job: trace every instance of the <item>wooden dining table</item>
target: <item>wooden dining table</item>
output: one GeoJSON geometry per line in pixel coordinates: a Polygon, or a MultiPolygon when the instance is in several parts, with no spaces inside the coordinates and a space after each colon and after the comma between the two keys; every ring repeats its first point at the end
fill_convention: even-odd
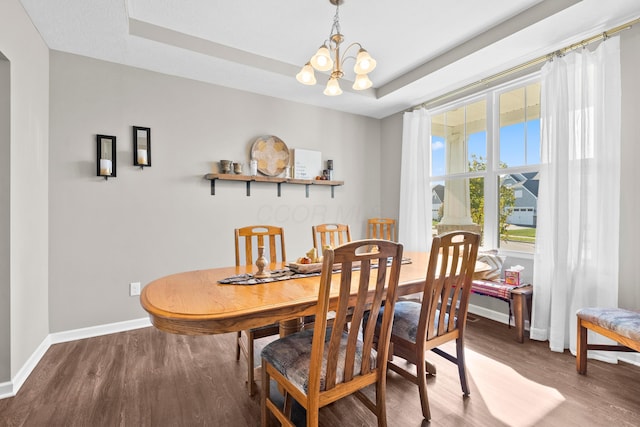
{"type": "MultiPolygon", "coordinates": [[[[281,326],[281,336],[299,329],[302,317],[315,314],[320,281],[320,276],[302,277],[251,285],[221,284],[219,281],[232,276],[254,273],[258,268],[254,265],[216,268],[183,272],[163,277],[151,282],[144,287],[140,299],[142,307],[148,312],[152,323],[157,329],[171,333],[190,335],[207,335],[239,331],[271,324],[277,321],[281,326]]],[[[405,252],[403,256],[411,262],[401,265],[400,278],[397,294],[403,296],[417,293],[423,290],[429,254],[425,252],[405,252]]],[[[285,263],[271,263],[269,267],[272,271],[285,268],[285,263]]],[[[476,263],[476,272],[488,268],[486,264],[476,263]]]]}

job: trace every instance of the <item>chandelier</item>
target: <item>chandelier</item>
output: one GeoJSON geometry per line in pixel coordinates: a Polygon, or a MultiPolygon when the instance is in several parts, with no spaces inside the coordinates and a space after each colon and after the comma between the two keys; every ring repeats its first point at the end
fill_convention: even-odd
{"type": "Polygon", "coordinates": [[[344,76],[343,67],[345,60],[353,57],[347,57],[346,54],[353,46],[358,46],[359,50],[355,60],[354,70],[356,77],[352,87],[356,90],[363,90],[371,87],[372,83],[367,74],[376,67],[376,62],[362,46],[360,43],[354,42],[345,49],[341,57],[340,47],[344,40],[344,36],[340,33],[339,12],[339,6],[345,0],[329,0],[336,8],[333,23],[329,37],[318,50],[312,58],[302,68],[300,72],[296,75],[296,79],[301,83],[308,85],[314,85],[316,81],[314,70],[321,71],[332,71],[326,87],[323,93],[329,96],[334,96],[342,94],[342,90],[339,84],[339,80],[344,76]]]}

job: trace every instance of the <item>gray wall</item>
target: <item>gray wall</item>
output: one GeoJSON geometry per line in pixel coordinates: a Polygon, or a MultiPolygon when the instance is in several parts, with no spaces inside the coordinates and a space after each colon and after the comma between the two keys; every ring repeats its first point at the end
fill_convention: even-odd
{"type": "MultiPolygon", "coordinates": [[[[10,325],[0,324],[0,337],[6,337],[7,327],[10,332],[10,365],[11,379],[15,376],[49,333],[48,285],[48,180],[49,96],[49,52],[18,0],[6,0],[2,2],[0,17],[0,52],[11,62],[10,162],[9,207],[10,229],[9,251],[10,293],[10,325]]],[[[0,359],[2,372],[6,372],[7,366],[6,360],[0,359]]],[[[7,254],[0,249],[0,256],[7,262],[7,254]]],[[[1,346],[6,349],[6,342],[0,342],[1,346]]],[[[0,223],[6,223],[6,218],[0,219],[0,223]]],[[[1,200],[6,200],[6,193],[1,200]]],[[[0,381],[7,379],[0,376],[0,381]]]]}
{"type": "Polygon", "coordinates": [[[640,276],[638,268],[638,247],[640,240],[640,193],[638,189],[639,173],[638,163],[640,158],[640,80],[638,76],[640,72],[640,26],[637,25],[621,34],[622,98],[622,123],[621,136],[622,140],[621,155],[621,181],[620,238],[619,303],[621,307],[640,310],[640,276]]]}
{"type": "Polygon", "coordinates": [[[380,161],[380,120],[327,110],[73,55],[51,51],[50,202],[50,313],[51,333],[144,317],[138,298],[128,296],[128,282],[140,281],[143,285],[168,273],[233,264],[233,228],[253,224],[284,225],[289,260],[301,256],[312,247],[311,225],[324,222],[344,222],[352,225],[354,238],[364,237],[366,218],[377,214],[380,204],[380,186],[373,184],[380,161]],[[281,198],[274,184],[258,183],[251,186],[252,197],[247,197],[244,182],[217,182],[215,196],[211,196],[209,183],[203,175],[217,170],[220,158],[248,162],[251,144],[259,135],[278,135],[291,148],[303,148],[321,151],[323,160],[333,159],[336,179],[345,180],[345,186],[336,188],[333,200],[329,187],[311,187],[308,199],[303,185],[283,185],[281,198]],[[95,176],[95,133],[117,136],[117,177],[107,180],[95,176]],[[132,125],[151,127],[152,166],[143,170],[132,165],[132,125]]]}
{"type": "MultiPolygon", "coordinates": [[[[400,175],[402,151],[402,128],[403,126],[402,113],[398,113],[381,120],[381,156],[382,162],[380,168],[380,185],[383,201],[380,208],[382,217],[399,219],[400,181],[400,175]]],[[[398,223],[399,227],[403,226],[398,223]]]]}
{"type": "Polygon", "coordinates": [[[10,62],[0,53],[0,382],[10,380],[10,255],[10,201],[9,197],[10,191],[10,62]]]}

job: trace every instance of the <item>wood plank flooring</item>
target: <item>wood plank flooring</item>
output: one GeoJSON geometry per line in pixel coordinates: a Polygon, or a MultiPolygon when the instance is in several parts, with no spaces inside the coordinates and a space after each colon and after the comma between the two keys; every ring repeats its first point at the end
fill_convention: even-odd
{"type": "MultiPolygon", "coordinates": [[[[260,422],[259,397],[248,397],[244,382],[246,363],[235,361],[234,334],[194,337],[166,334],[151,327],[133,331],[53,345],[27,380],[16,397],[0,400],[0,426],[258,426],[260,422]]],[[[520,344],[514,340],[515,331],[502,324],[479,318],[468,323],[467,354],[471,396],[463,399],[455,366],[434,354],[430,358],[438,367],[438,374],[429,380],[432,426],[617,426],[640,426],[640,367],[622,363],[615,365],[589,360],[587,376],[579,376],[575,369],[575,358],[568,353],[552,353],[547,343],[531,341],[520,344]]],[[[427,425],[422,418],[417,388],[394,373],[389,373],[387,397],[388,426],[410,427],[427,425]]],[[[375,426],[375,418],[355,398],[347,398],[321,410],[321,426],[375,426]]]]}

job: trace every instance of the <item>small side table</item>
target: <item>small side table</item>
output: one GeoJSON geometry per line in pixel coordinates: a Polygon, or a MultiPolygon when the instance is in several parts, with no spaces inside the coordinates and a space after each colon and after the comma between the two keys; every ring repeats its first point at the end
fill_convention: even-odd
{"type": "Polygon", "coordinates": [[[482,295],[498,299],[509,303],[509,311],[510,317],[512,311],[515,320],[516,340],[522,344],[524,341],[524,332],[525,306],[527,318],[531,321],[531,314],[533,287],[531,284],[515,287],[512,285],[508,285],[501,281],[475,280],[472,283],[471,293],[479,295],[482,295]]]}

